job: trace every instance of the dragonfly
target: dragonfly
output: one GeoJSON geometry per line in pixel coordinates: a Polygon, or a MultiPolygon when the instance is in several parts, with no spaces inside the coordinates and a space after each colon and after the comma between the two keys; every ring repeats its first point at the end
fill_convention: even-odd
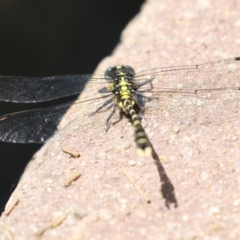
{"type": "Polygon", "coordinates": [[[48,101],[84,93],[77,102],[69,102],[51,107],[31,110],[9,114],[0,117],[0,141],[15,143],[43,143],[51,136],[66,111],[71,107],[76,111],[80,110],[87,113],[80,120],[80,129],[87,129],[84,118],[88,119],[100,113],[101,118],[94,118],[94,126],[105,125],[107,130],[110,126],[109,122],[116,117],[120,120],[124,114],[130,119],[134,127],[136,146],[141,152],[151,152],[151,145],[141,123],[142,118],[151,119],[155,121],[163,121],[172,122],[176,120],[182,122],[190,121],[192,123],[203,124],[230,119],[236,119],[240,113],[240,56],[216,61],[194,65],[176,66],[156,68],[137,72],[130,66],[117,66],[108,68],[104,74],[86,74],[44,77],[22,77],[0,76],[0,101],[19,103],[36,103],[48,101]]]}

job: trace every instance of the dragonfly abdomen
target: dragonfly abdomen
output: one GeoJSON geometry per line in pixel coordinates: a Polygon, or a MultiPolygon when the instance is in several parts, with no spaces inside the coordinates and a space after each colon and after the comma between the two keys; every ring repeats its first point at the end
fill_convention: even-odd
{"type": "Polygon", "coordinates": [[[140,119],[135,110],[133,106],[134,101],[129,98],[127,99],[123,98],[125,99],[121,99],[119,103],[122,107],[125,112],[130,116],[132,123],[133,127],[134,125],[135,135],[135,140],[137,147],[137,151],[140,156],[150,156],[152,152],[152,148],[147,136],[147,135],[145,132],[143,127],[142,127],[140,119]]]}

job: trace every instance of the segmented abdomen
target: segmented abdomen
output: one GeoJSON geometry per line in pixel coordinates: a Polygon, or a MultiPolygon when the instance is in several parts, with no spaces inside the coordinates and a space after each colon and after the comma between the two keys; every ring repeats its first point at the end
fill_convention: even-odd
{"type": "Polygon", "coordinates": [[[143,127],[142,127],[140,119],[132,105],[132,103],[131,99],[121,99],[122,106],[123,106],[126,113],[130,115],[131,120],[135,130],[135,139],[137,146],[137,151],[140,156],[150,156],[152,152],[152,148],[147,136],[147,135],[145,132],[143,127]]]}

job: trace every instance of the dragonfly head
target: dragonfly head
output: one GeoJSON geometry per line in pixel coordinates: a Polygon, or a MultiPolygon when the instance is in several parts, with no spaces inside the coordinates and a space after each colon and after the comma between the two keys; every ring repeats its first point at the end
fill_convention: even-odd
{"type": "Polygon", "coordinates": [[[117,79],[122,76],[126,76],[130,78],[132,78],[133,77],[135,73],[134,69],[130,66],[126,65],[124,66],[120,65],[120,66],[111,67],[106,70],[105,73],[105,79],[108,80],[112,81],[113,80],[117,79]]]}

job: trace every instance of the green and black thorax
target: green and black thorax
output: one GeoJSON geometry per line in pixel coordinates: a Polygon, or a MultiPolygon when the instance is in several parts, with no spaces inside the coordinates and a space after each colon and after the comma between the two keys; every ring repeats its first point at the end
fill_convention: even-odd
{"type": "Polygon", "coordinates": [[[120,109],[126,113],[129,114],[129,110],[125,108],[127,103],[134,107],[136,103],[134,99],[134,96],[137,90],[137,85],[133,82],[133,78],[135,74],[135,72],[133,68],[129,66],[116,66],[114,67],[108,68],[105,73],[105,78],[110,82],[109,85],[109,89],[117,98],[117,103],[120,109]]]}

